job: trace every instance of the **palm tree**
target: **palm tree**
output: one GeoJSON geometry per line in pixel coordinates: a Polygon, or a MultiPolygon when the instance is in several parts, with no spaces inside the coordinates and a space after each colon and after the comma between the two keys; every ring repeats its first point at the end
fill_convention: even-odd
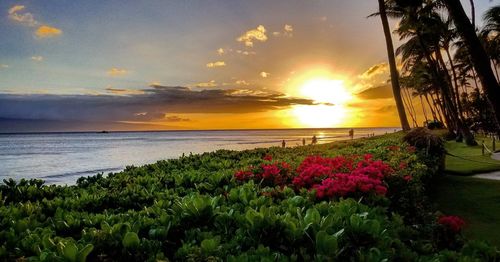
{"type": "Polygon", "coordinates": [[[463,137],[468,145],[472,145],[477,144],[473,136],[460,113],[457,114],[458,105],[456,104],[460,100],[454,99],[456,96],[453,89],[453,85],[445,62],[441,55],[441,41],[444,27],[440,25],[442,21],[438,13],[435,11],[438,6],[436,2],[419,0],[411,1],[406,1],[396,0],[391,2],[394,12],[390,13],[401,17],[400,26],[397,30],[402,40],[410,38],[412,48],[420,50],[414,56],[423,57],[428,64],[435,86],[439,88],[443,107],[443,113],[448,121],[448,128],[452,131],[451,123],[459,132],[459,138],[463,137]]]}
{"type": "Polygon", "coordinates": [[[394,53],[394,49],[392,41],[391,32],[388,22],[386,11],[385,0],[378,0],[379,6],[379,11],[385,37],[388,57],[391,77],[391,81],[392,89],[396,104],[401,125],[403,130],[409,130],[410,128],[401,95],[401,89],[399,83],[399,75],[396,64],[394,53]]]}
{"type": "Polygon", "coordinates": [[[477,37],[475,29],[470,22],[461,4],[460,0],[443,0],[448,10],[450,16],[453,20],[458,32],[464,41],[470,54],[471,59],[484,91],[493,110],[497,123],[500,123],[500,98],[500,86],[492,70],[489,58],[478,37],[477,37]]]}

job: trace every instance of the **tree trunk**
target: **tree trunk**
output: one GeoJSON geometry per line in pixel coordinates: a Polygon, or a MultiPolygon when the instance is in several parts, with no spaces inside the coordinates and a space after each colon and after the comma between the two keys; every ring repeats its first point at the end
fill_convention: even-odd
{"type": "Polygon", "coordinates": [[[463,109],[460,102],[460,95],[459,88],[458,79],[453,61],[453,60],[449,51],[449,47],[447,46],[446,45],[445,49],[447,56],[448,60],[449,60],[453,78],[455,87],[455,92],[457,100],[457,105],[459,110],[463,115],[463,109]]]}
{"type": "Polygon", "coordinates": [[[422,95],[419,95],[419,99],[420,99],[421,106],[425,121],[425,123],[427,123],[429,119],[428,120],[427,114],[427,110],[426,112],[425,106],[423,102],[422,95]]]}
{"type": "Polygon", "coordinates": [[[394,49],[392,41],[391,32],[389,26],[386,12],[385,1],[383,0],[378,0],[380,16],[384,32],[386,42],[387,52],[390,69],[392,89],[398,112],[399,117],[401,124],[403,130],[409,130],[410,128],[404,107],[401,95],[401,89],[399,83],[399,75],[396,64],[394,53],[394,49]]]}
{"type": "Polygon", "coordinates": [[[470,54],[473,66],[476,70],[484,91],[492,108],[498,123],[500,123],[500,86],[494,75],[491,67],[489,58],[479,40],[474,27],[470,22],[461,4],[460,0],[444,0],[450,15],[453,20],[459,34],[460,34],[464,41],[470,54]]]}
{"type": "MultiPolygon", "coordinates": [[[[436,114],[436,113],[433,107],[429,101],[429,99],[427,93],[426,94],[425,92],[424,97],[428,105],[430,110],[433,117],[433,120],[438,120],[438,117],[436,114]]],[[[442,119],[439,119],[442,123],[444,123],[442,119]]]]}

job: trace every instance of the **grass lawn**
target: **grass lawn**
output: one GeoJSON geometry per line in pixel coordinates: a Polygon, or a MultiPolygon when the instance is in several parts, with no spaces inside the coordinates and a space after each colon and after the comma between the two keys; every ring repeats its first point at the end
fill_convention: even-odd
{"type": "Polygon", "coordinates": [[[476,178],[446,175],[439,179],[435,187],[431,196],[437,206],[437,208],[446,214],[462,216],[466,221],[467,225],[465,231],[466,236],[472,239],[486,240],[495,245],[500,247],[500,185],[500,181],[496,181],[476,178]]]}
{"type": "MultiPolygon", "coordinates": [[[[467,146],[463,143],[459,143],[452,141],[447,141],[445,145],[447,151],[451,154],[458,156],[458,157],[447,155],[446,158],[446,172],[448,173],[460,175],[474,175],[472,174],[491,172],[500,170],[500,161],[493,160],[489,154],[483,156],[481,143],[484,139],[486,146],[491,149],[492,142],[490,138],[477,137],[479,145],[473,147],[467,146]]],[[[500,143],[498,143],[497,149],[500,147],[500,143]]]]}
{"type": "Polygon", "coordinates": [[[466,236],[472,239],[486,240],[495,245],[500,247],[500,239],[499,235],[500,231],[500,202],[500,181],[474,178],[466,176],[482,173],[491,172],[500,170],[500,161],[493,160],[489,154],[483,156],[481,144],[483,139],[488,148],[492,149],[492,142],[491,138],[477,137],[478,146],[471,147],[464,144],[451,141],[445,143],[446,150],[450,153],[459,157],[447,155],[446,162],[445,175],[438,179],[432,191],[431,197],[439,210],[446,214],[462,216],[466,221],[467,225],[465,232],[466,236]]]}

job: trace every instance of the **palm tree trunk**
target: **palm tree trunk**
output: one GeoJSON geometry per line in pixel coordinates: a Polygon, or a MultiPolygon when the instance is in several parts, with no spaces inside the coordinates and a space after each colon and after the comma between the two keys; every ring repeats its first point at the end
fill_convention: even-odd
{"type": "Polygon", "coordinates": [[[406,114],[401,96],[401,89],[399,83],[399,75],[396,64],[394,53],[394,49],[392,41],[391,33],[387,18],[385,2],[384,0],[378,0],[379,7],[379,11],[384,32],[386,42],[387,52],[389,62],[391,78],[392,89],[398,112],[399,117],[401,124],[403,130],[409,130],[410,128],[406,114]]]}
{"type": "Polygon", "coordinates": [[[427,110],[426,112],[425,106],[423,102],[422,95],[419,95],[419,99],[420,99],[421,106],[425,121],[427,123],[429,119],[428,120],[427,114],[427,110]]]}
{"type": "Polygon", "coordinates": [[[447,55],[448,61],[449,59],[452,74],[455,88],[455,92],[457,101],[458,108],[462,115],[463,113],[463,109],[460,102],[460,96],[458,80],[455,68],[454,63],[449,50],[449,49],[448,45],[445,49],[447,55]]]}
{"type": "Polygon", "coordinates": [[[489,58],[484,48],[481,44],[476,34],[475,28],[470,22],[461,4],[460,0],[444,0],[450,16],[453,20],[459,34],[460,34],[464,41],[470,54],[473,66],[476,70],[486,95],[496,117],[497,123],[500,123],[500,86],[494,75],[491,67],[489,58]]]}
{"type": "Polygon", "coordinates": [[[404,96],[406,96],[406,98],[410,107],[411,112],[413,117],[412,118],[414,125],[414,127],[418,127],[419,126],[418,124],[417,115],[410,92],[406,89],[403,88],[404,96]]]}
{"type": "Polygon", "coordinates": [[[430,95],[434,105],[435,105],[435,109],[438,114],[440,121],[445,124],[448,128],[450,127],[451,123],[445,114],[443,108],[444,110],[444,108],[440,102],[438,93],[436,91],[436,94],[437,98],[434,98],[433,93],[430,93],[430,95]]]}
{"type": "Polygon", "coordinates": [[[405,106],[412,120],[413,127],[417,127],[417,123],[415,117],[411,108],[410,102],[408,100],[403,90],[403,94],[402,99],[405,106]]]}
{"type": "MultiPolygon", "coordinates": [[[[427,92],[426,94],[425,92],[424,97],[428,105],[430,110],[433,117],[433,120],[438,120],[438,118],[434,109],[430,102],[429,101],[427,92]]],[[[442,122],[443,122],[441,118],[440,120],[442,122]]]]}

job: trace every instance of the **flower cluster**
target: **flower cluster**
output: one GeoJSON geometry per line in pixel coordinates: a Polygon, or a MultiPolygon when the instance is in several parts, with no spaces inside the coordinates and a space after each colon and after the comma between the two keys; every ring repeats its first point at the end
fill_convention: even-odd
{"type": "Polygon", "coordinates": [[[304,188],[310,190],[315,189],[317,198],[320,199],[338,197],[358,196],[367,194],[378,195],[385,195],[388,191],[383,179],[387,176],[394,173],[394,170],[387,164],[380,160],[374,160],[371,154],[367,154],[363,156],[352,156],[348,157],[342,156],[332,158],[317,156],[309,156],[302,162],[296,170],[297,175],[292,179],[290,166],[286,162],[278,163],[279,162],[271,163],[265,162],[258,167],[239,171],[235,174],[235,178],[240,181],[246,181],[253,180],[259,183],[266,185],[274,186],[278,185],[282,186],[291,183],[297,189],[304,188]]]}
{"type": "Polygon", "coordinates": [[[316,190],[316,197],[319,199],[337,197],[343,197],[354,194],[359,193],[365,194],[370,193],[374,193],[378,195],[386,195],[387,189],[383,184],[382,180],[378,179],[371,178],[365,175],[339,174],[335,174],[333,177],[325,179],[320,184],[313,186],[316,190]]]}
{"type": "Polygon", "coordinates": [[[300,165],[297,169],[298,176],[293,179],[293,183],[296,187],[303,188],[311,188],[315,185],[319,183],[326,178],[328,178],[337,173],[348,173],[353,170],[354,162],[352,158],[341,157],[343,156],[332,158],[325,158],[318,156],[310,156],[305,159],[300,165]]]}
{"type": "Polygon", "coordinates": [[[280,163],[276,162],[271,164],[262,164],[257,168],[251,167],[250,170],[241,170],[234,174],[236,180],[241,181],[246,181],[253,180],[259,183],[272,186],[277,185],[284,185],[288,183],[290,179],[291,172],[291,168],[289,164],[285,162],[280,163]]]}
{"type": "Polygon", "coordinates": [[[465,224],[464,220],[461,218],[457,216],[442,216],[438,218],[438,224],[439,224],[446,228],[455,233],[457,233],[461,231],[465,224]]]}

